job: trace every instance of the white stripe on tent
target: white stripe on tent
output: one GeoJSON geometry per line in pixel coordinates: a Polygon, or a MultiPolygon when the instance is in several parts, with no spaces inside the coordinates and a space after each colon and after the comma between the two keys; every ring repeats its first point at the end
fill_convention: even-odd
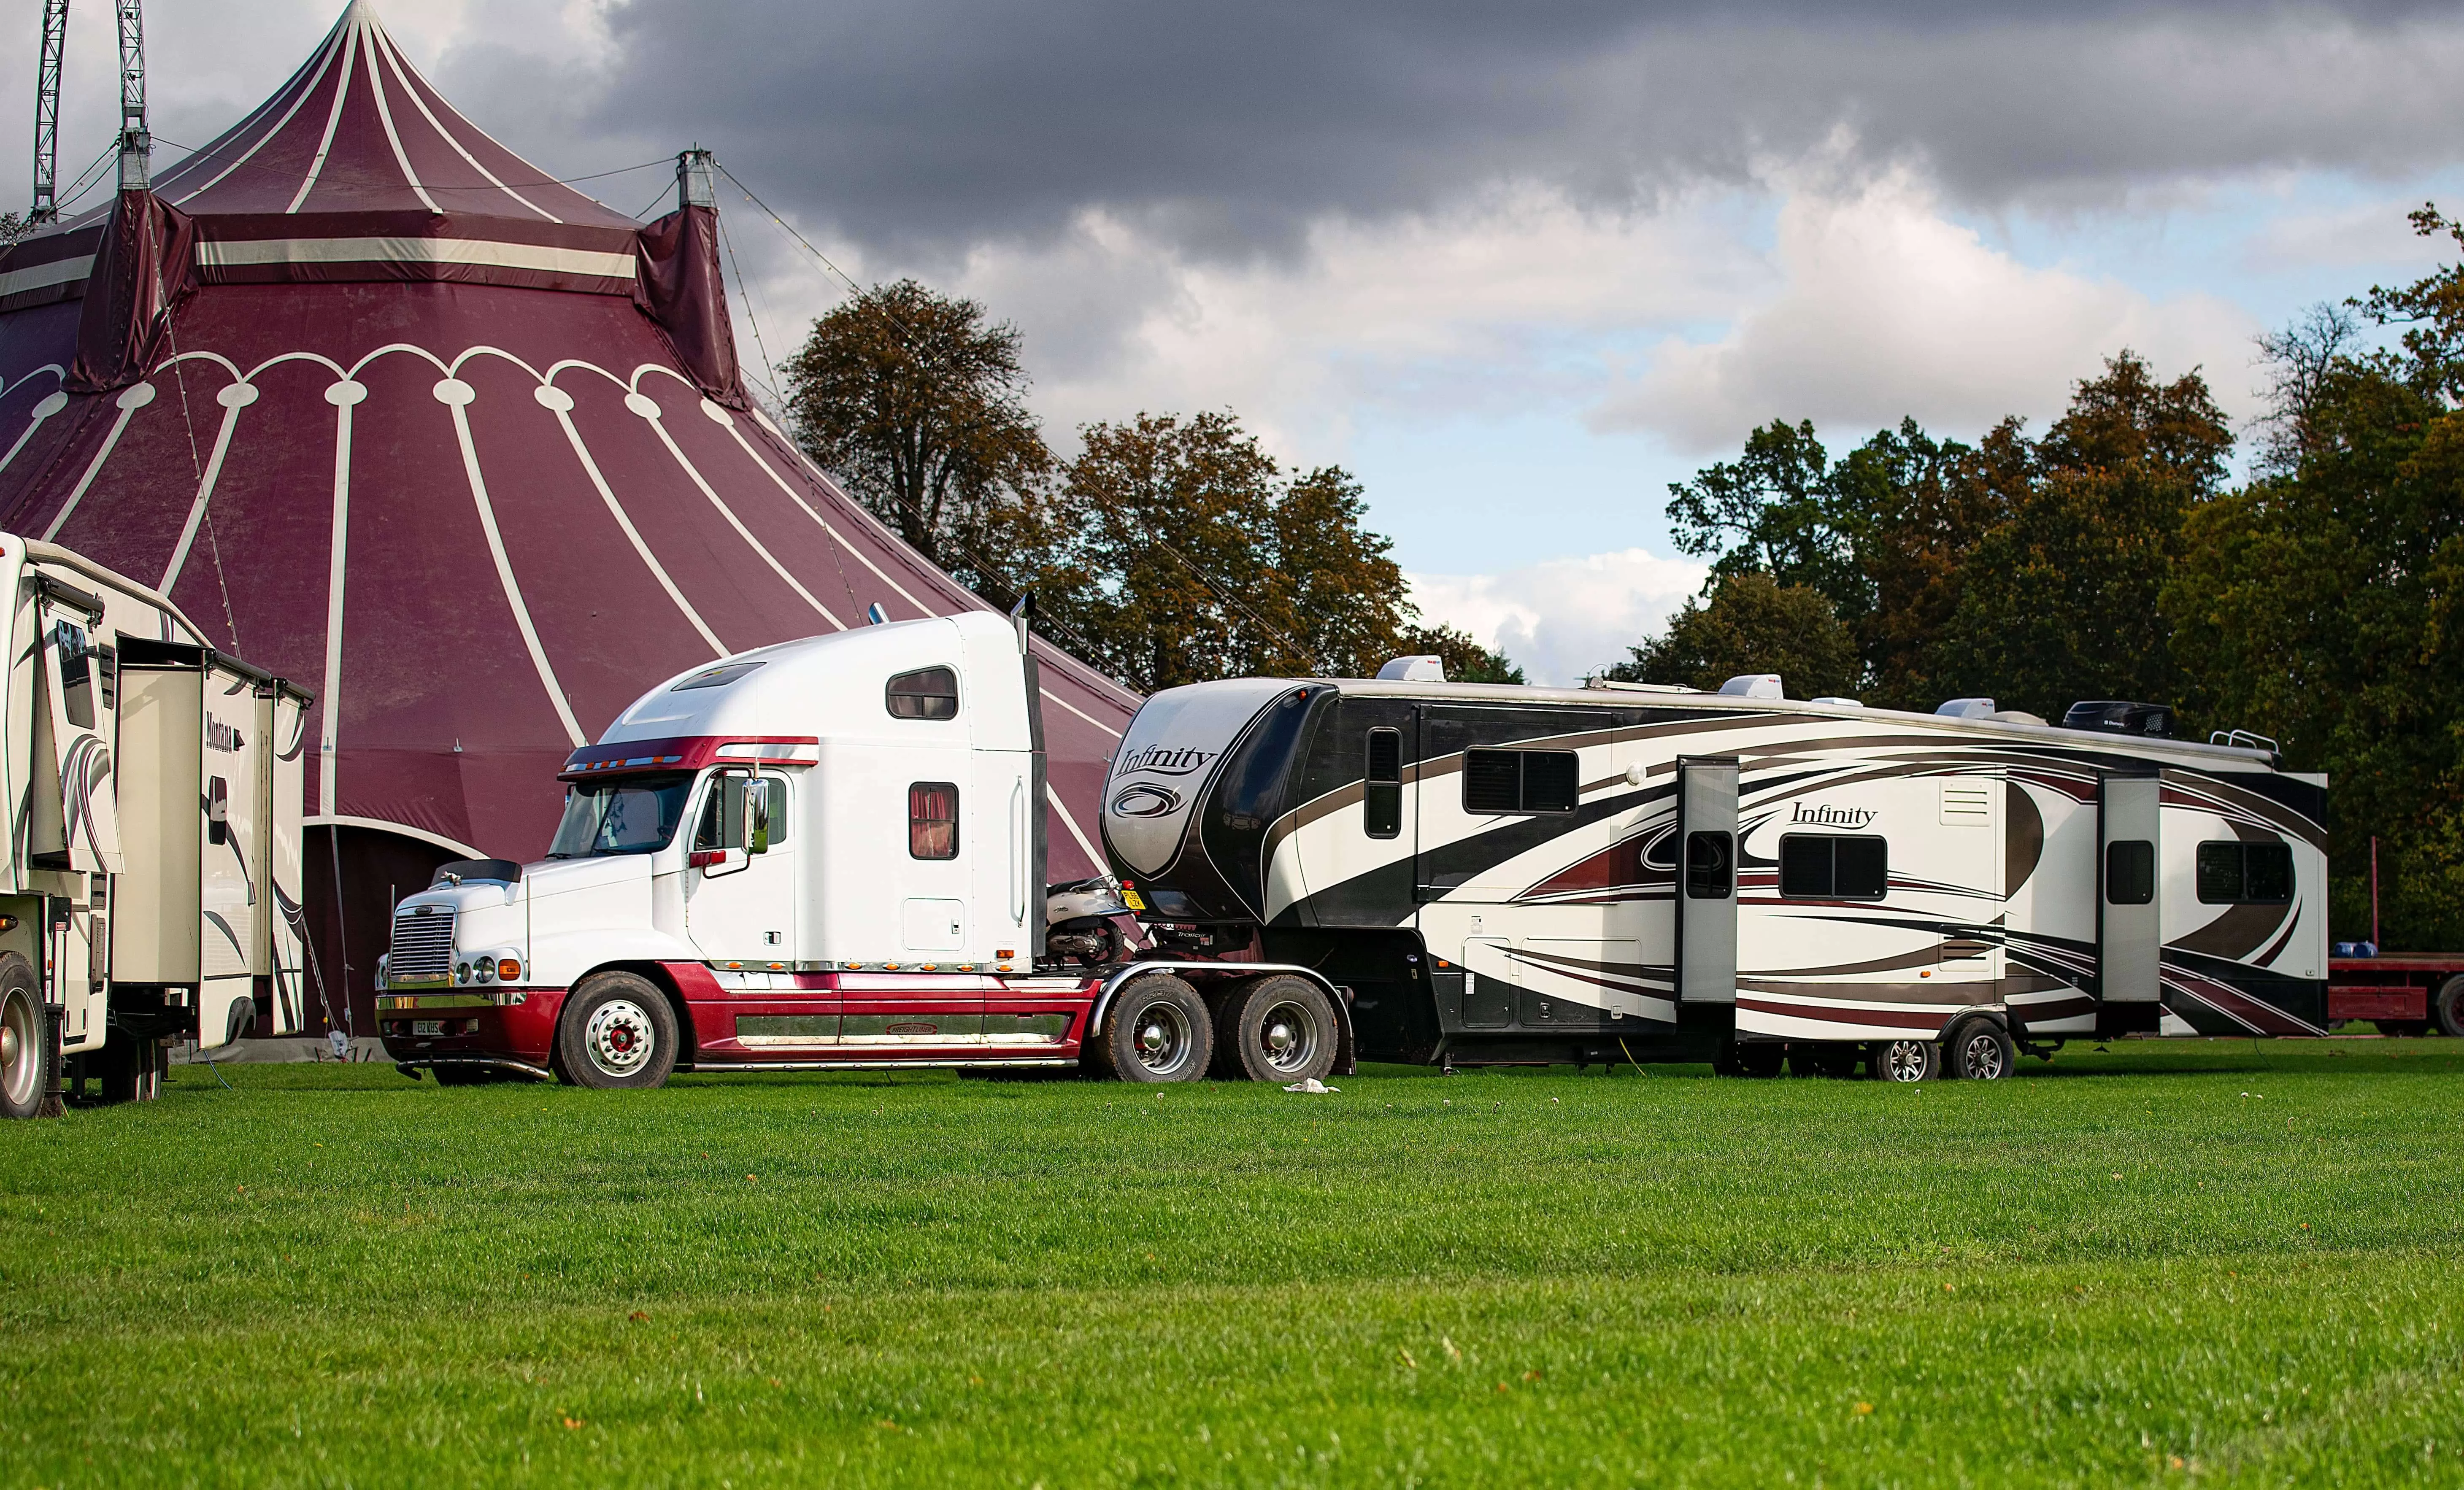
{"type": "Polygon", "coordinates": [[[808,504],[759,454],[731,419],[725,426],[737,442],[773,482],[817,523],[832,540],[853,555],[867,567],[925,617],[935,617],[941,613],[920,602],[872,560],[862,547],[849,542],[815,509],[808,504]]]}
{"type": "Polygon", "coordinates": [[[66,258],[0,274],[0,296],[90,277],[95,258],[94,253],[81,256],[66,258]]]}
{"type": "Polygon", "coordinates": [[[731,651],[698,614],[634,526],[580,435],[567,407],[549,406],[595,489],[643,561],[684,616],[720,658],[729,655],[731,651]]]}
{"type": "MultiPolygon", "coordinates": [[[[26,428],[4,455],[0,455],[0,472],[5,471],[48,418],[65,408],[67,401],[65,393],[56,389],[36,404],[31,412],[26,428]]],[[[45,371],[53,372],[56,379],[64,378],[66,370],[56,363],[49,363],[25,375],[29,378],[45,371]]],[[[26,379],[20,378],[20,386],[26,379]]]]}
{"type": "Polygon", "coordinates": [[[484,534],[506,598],[540,680],[575,748],[588,743],[558,680],[526,606],[495,520],[467,415],[469,385],[453,378],[438,384],[439,388],[463,390],[461,401],[449,403],[468,481],[484,534]]]}
{"type": "Polygon", "coordinates": [[[385,136],[407,184],[431,212],[441,212],[439,207],[421,183],[404,149],[389,108],[382,78],[382,57],[372,43],[370,58],[367,68],[374,100],[385,136]]]}
{"type": "Polygon", "coordinates": [[[1097,851],[1048,780],[1046,786],[1048,803],[1058,814],[1067,829],[1100,874],[1105,868],[1105,857],[1097,851]]]}
{"type": "Polygon", "coordinates": [[[337,409],[324,680],[319,703],[323,712],[320,723],[319,807],[330,816],[336,809],[349,501],[350,467],[353,408],[365,395],[365,386],[351,378],[329,386],[326,397],[337,409]]]}
{"type": "MultiPolygon", "coordinates": [[[[319,55],[316,72],[277,121],[231,164],[200,186],[184,194],[174,205],[184,204],[215,186],[247,164],[264,145],[279,135],[298,110],[315,92],[324,77],[341,43],[345,28],[338,26],[330,34],[319,55]]],[[[183,167],[174,167],[174,176],[187,165],[184,161],[183,167]]]]}
{"type": "Polygon", "coordinates": [[[168,597],[184,567],[218,481],[242,408],[256,401],[256,390],[252,384],[241,383],[228,385],[219,398],[226,410],[186,523],[157,590],[168,597]],[[244,397],[234,396],[238,390],[247,390],[244,397]]]}
{"type": "Polygon", "coordinates": [[[116,400],[120,412],[112,427],[67,500],[43,534],[44,541],[50,541],[61,531],[97,477],[137,411],[154,400],[158,390],[149,383],[139,383],[124,390],[116,400]]]}
{"type": "MultiPolygon", "coordinates": [[[[663,419],[654,415],[642,415],[691,480],[770,568],[815,610],[841,631],[848,627],[803,586],[794,576],[752,533],[702,476],[665,427],[663,419]]],[[[656,407],[645,395],[636,394],[631,397],[656,407]]]]}
{"type": "Polygon", "coordinates": [[[307,172],[297,193],[285,210],[289,213],[297,213],[315,186],[327,160],[345,102],[359,49],[359,30],[355,24],[345,44],[342,68],[322,137],[307,172]]]}
{"type": "Polygon", "coordinates": [[[376,37],[402,82],[403,91],[433,129],[469,164],[506,196],[551,223],[561,224],[563,220],[535,204],[508,186],[471,152],[443,123],[429,108],[387,34],[380,32],[376,37]]]}
{"type": "Polygon", "coordinates": [[[395,236],[219,240],[199,243],[195,252],[200,268],[227,268],[294,264],[333,264],[370,262],[422,264],[470,264],[630,280],[636,275],[636,260],[632,253],[463,238],[395,236]]]}
{"type": "Polygon", "coordinates": [[[1057,704],[1104,733],[1117,739],[1122,738],[1122,732],[1101,722],[1050,690],[1039,688],[1043,697],[1057,704]]]}

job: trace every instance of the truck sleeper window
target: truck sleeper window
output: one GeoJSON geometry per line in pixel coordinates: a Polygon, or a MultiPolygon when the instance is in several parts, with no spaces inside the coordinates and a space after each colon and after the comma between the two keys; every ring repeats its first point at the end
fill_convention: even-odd
{"type": "Polygon", "coordinates": [[[553,859],[652,852],[667,845],[676,830],[694,781],[692,773],[657,773],[572,783],[569,789],[565,810],[546,856],[553,859]]]}

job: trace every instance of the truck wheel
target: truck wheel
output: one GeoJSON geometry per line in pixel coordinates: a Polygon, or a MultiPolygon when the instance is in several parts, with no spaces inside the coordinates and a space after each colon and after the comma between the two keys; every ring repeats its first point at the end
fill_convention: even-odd
{"type": "Polygon", "coordinates": [[[2450,1037],[2464,1038],[2464,974],[2450,978],[2436,993],[2432,1002],[2432,1011],[2436,1026],[2450,1037]]]}
{"type": "Polygon", "coordinates": [[[1211,1054],[1213,1023],[1205,1003],[1188,982],[1172,975],[1155,974],[1134,978],[1122,987],[1108,1014],[1102,1036],[1102,1060],[1118,1079],[1138,1085],[1194,1081],[1203,1076],[1211,1054]]]}
{"type": "Polygon", "coordinates": [[[0,954],[0,1117],[14,1119],[34,1117],[41,1104],[53,1055],[48,1020],[31,965],[21,953],[0,954]]]}
{"type": "Polygon", "coordinates": [[[1956,1026],[1942,1045],[1947,1058],[1945,1074],[1955,1080],[1998,1081],[2009,1075],[2014,1064],[2014,1052],[2009,1034],[1994,1020],[1981,1016],[1972,1016],[1956,1026]]]}
{"type": "Polygon", "coordinates": [[[678,1038],[675,1017],[664,994],[647,978],[626,972],[605,972],[585,978],[566,1003],[558,1026],[558,1068],[568,1084],[596,1088],[655,1088],[663,1085],[676,1063],[678,1038]]]}
{"type": "Polygon", "coordinates": [[[1236,1079],[1288,1084],[1330,1075],[1335,1063],[1339,1033],[1334,1011],[1323,991],[1309,979],[1291,975],[1275,975],[1242,985],[1223,1001],[1223,1015],[1216,1032],[1222,1075],[1236,1079]]]}
{"type": "Polygon", "coordinates": [[[1903,1083],[1913,1083],[1936,1079],[1941,1073],[1942,1058],[1941,1047],[1934,1042],[1915,1040],[1878,1041],[1870,1058],[1872,1074],[1876,1079],[1903,1083]]]}

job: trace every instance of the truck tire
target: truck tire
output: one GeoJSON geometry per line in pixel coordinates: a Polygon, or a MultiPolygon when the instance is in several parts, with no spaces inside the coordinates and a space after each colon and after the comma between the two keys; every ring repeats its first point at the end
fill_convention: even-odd
{"type": "Polygon", "coordinates": [[[12,952],[0,955],[0,1118],[17,1119],[34,1117],[42,1104],[55,1056],[49,1021],[31,964],[23,955],[12,952]]]}
{"type": "Polygon", "coordinates": [[[1997,1081],[2009,1075],[2015,1064],[2015,1052],[2008,1032],[1994,1019],[1981,1015],[1969,1017],[1955,1026],[1943,1043],[1945,1074],[1953,1080],[1997,1081]]]}
{"type": "Polygon", "coordinates": [[[2431,1010],[2436,1027],[2450,1037],[2464,1038],[2464,975],[2459,975],[2447,980],[2433,996],[2431,1010]]]}
{"type": "Polygon", "coordinates": [[[1941,1075],[1943,1063],[1942,1047],[1936,1042],[1914,1040],[1877,1041],[1869,1058],[1872,1076],[1879,1080],[1906,1083],[1935,1080],[1941,1075]]]}
{"type": "Polygon", "coordinates": [[[1287,974],[1255,979],[1238,986],[1221,1003],[1216,1033],[1220,1075],[1232,1079],[1288,1084],[1327,1077],[1335,1064],[1340,1035],[1335,1013],[1324,991],[1308,978],[1287,974]]]}
{"type": "Polygon", "coordinates": [[[1119,1080],[1136,1085],[1198,1081],[1205,1074],[1213,1045],[1213,1021],[1205,1003],[1187,981],[1167,974],[1152,974],[1131,979],[1116,994],[1100,1033],[1100,1059],[1105,1068],[1119,1080]]]}
{"type": "Polygon", "coordinates": [[[675,1016],[664,993],[649,979],[628,972],[613,971],[591,975],[578,986],[558,1019],[557,1070],[567,1084],[595,1088],[647,1089],[661,1086],[675,1067],[679,1037],[675,1016]]]}

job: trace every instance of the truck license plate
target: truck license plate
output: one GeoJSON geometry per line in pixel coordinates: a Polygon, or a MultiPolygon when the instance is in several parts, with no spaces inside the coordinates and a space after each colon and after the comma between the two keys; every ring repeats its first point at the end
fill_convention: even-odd
{"type": "Polygon", "coordinates": [[[413,1035],[418,1036],[441,1036],[444,1032],[442,1019],[413,1020],[413,1035]]]}

